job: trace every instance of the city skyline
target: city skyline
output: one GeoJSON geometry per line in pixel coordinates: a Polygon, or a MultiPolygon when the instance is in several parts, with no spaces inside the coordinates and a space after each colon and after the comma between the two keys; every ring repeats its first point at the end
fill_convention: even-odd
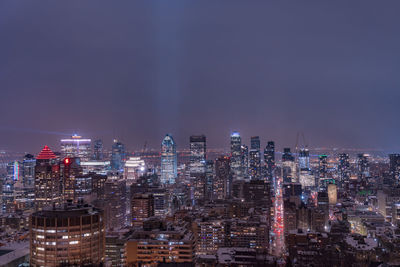
{"type": "Polygon", "coordinates": [[[400,145],[398,117],[400,113],[400,66],[399,1],[193,1],[161,0],[109,1],[96,0],[74,1],[0,1],[0,181],[0,266],[88,266],[185,266],[189,267],[278,266],[400,266],[400,145]]]}
{"type": "Polygon", "coordinates": [[[109,3],[88,1],[79,5],[67,2],[37,3],[5,1],[0,6],[0,36],[7,41],[0,44],[0,88],[2,95],[0,102],[0,149],[37,151],[44,143],[54,146],[59,139],[75,132],[107,141],[116,138],[123,140],[130,149],[140,149],[147,140],[150,148],[158,148],[161,135],[172,133],[178,145],[186,143],[187,137],[193,134],[205,134],[209,140],[209,147],[230,146],[225,137],[237,129],[246,140],[253,135],[260,135],[261,139],[278,141],[277,146],[294,146],[297,132],[304,132],[311,147],[367,147],[387,149],[400,148],[397,119],[399,108],[396,100],[400,98],[398,71],[400,36],[396,33],[400,20],[396,12],[400,4],[392,0],[386,5],[377,5],[369,0],[358,3],[270,3],[258,2],[248,5],[244,3],[188,2],[184,4],[176,2],[137,1],[118,6],[109,3]],[[14,16],[20,12],[25,16],[14,16]]]}

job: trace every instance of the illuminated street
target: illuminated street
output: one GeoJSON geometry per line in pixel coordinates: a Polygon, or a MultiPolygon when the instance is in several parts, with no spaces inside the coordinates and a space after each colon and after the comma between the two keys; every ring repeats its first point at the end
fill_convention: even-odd
{"type": "Polygon", "coordinates": [[[275,177],[274,182],[275,195],[274,202],[274,217],[272,231],[272,242],[271,253],[276,256],[281,256],[285,252],[284,235],[284,229],[283,208],[282,185],[282,179],[279,177],[275,177]]]}

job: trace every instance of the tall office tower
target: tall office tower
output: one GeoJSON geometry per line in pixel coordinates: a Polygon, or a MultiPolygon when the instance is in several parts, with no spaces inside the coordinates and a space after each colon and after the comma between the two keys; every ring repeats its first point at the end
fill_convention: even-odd
{"type": "Polygon", "coordinates": [[[327,178],[328,174],[328,156],[326,155],[319,155],[319,178],[327,178]]]}
{"type": "Polygon", "coordinates": [[[127,211],[126,202],[127,202],[126,195],[126,180],[121,179],[117,176],[108,177],[104,185],[104,204],[103,206],[105,214],[105,224],[107,229],[118,229],[125,226],[126,220],[126,209],[127,211]]]}
{"type": "Polygon", "coordinates": [[[252,137],[251,138],[251,149],[258,150],[259,152],[261,147],[260,144],[260,140],[259,136],[254,136],[252,137]]]}
{"type": "Polygon", "coordinates": [[[82,172],[82,168],[80,165],[80,159],[78,158],[65,158],[60,164],[60,177],[62,184],[62,194],[63,202],[69,200],[73,202],[77,202],[78,200],[75,196],[75,192],[76,182],[77,178],[79,178],[83,176],[82,172]]]}
{"type": "Polygon", "coordinates": [[[35,177],[35,171],[36,160],[33,155],[29,154],[27,154],[26,156],[25,154],[22,164],[21,168],[20,166],[23,182],[23,184],[25,188],[30,188],[34,189],[35,177]]]}
{"type": "Polygon", "coordinates": [[[22,184],[23,196],[25,200],[26,207],[31,208],[32,208],[34,204],[35,194],[35,170],[36,160],[33,155],[29,154],[28,154],[26,155],[25,155],[23,160],[21,164],[20,165],[20,171],[22,178],[22,184]]]}
{"type": "MultiPolygon", "coordinates": [[[[19,163],[18,161],[14,161],[7,164],[6,169],[7,174],[6,175],[3,179],[2,184],[2,195],[1,199],[2,203],[2,212],[7,213],[11,213],[15,211],[16,209],[15,201],[16,199],[17,183],[19,179],[20,175],[19,163]]],[[[22,189],[21,187],[20,192],[22,189]]]]}
{"type": "Polygon", "coordinates": [[[232,174],[234,179],[243,179],[242,172],[242,166],[241,137],[239,133],[234,131],[231,135],[231,139],[230,143],[231,147],[231,168],[232,174]]]}
{"type": "Polygon", "coordinates": [[[286,183],[297,182],[296,175],[296,170],[295,159],[290,150],[290,148],[284,148],[284,151],[282,155],[282,173],[283,181],[286,183]]]}
{"type": "Polygon", "coordinates": [[[348,183],[350,178],[350,168],[349,155],[346,153],[341,153],[340,155],[339,153],[338,171],[338,175],[340,182],[341,185],[344,185],[348,183]]]}
{"type": "Polygon", "coordinates": [[[389,154],[389,161],[390,159],[389,167],[389,171],[392,178],[392,179],[398,183],[400,182],[400,154],[389,154]]]}
{"type": "Polygon", "coordinates": [[[205,172],[206,150],[206,138],[203,134],[199,136],[190,136],[190,173],[193,174],[199,174],[197,173],[204,174],[205,172]]]}
{"type": "Polygon", "coordinates": [[[260,153],[258,150],[252,149],[251,149],[249,153],[249,175],[252,180],[260,179],[261,175],[261,164],[260,153]]]}
{"type": "Polygon", "coordinates": [[[146,168],[145,161],[143,160],[139,157],[128,157],[130,158],[126,160],[124,167],[124,177],[127,181],[127,184],[130,185],[134,182],[140,177],[144,175],[146,172],[146,168]]]}
{"type": "Polygon", "coordinates": [[[208,200],[212,200],[213,198],[214,185],[215,173],[214,161],[210,160],[207,160],[206,163],[206,171],[205,176],[206,174],[205,185],[205,198],[208,200]]]}
{"type": "Polygon", "coordinates": [[[242,165],[243,167],[243,177],[246,178],[249,176],[249,155],[248,146],[244,145],[242,145],[241,148],[242,165]]]}
{"type": "Polygon", "coordinates": [[[36,158],[35,173],[35,204],[36,208],[40,210],[47,206],[56,205],[61,203],[62,184],[60,177],[60,166],[58,162],[58,159],[48,146],[45,146],[36,158]]]}
{"type": "Polygon", "coordinates": [[[131,200],[131,208],[132,224],[135,226],[141,226],[143,225],[143,221],[148,218],[154,216],[154,198],[152,194],[133,194],[131,200]]]}
{"type": "Polygon", "coordinates": [[[268,181],[272,181],[274,173],[275,165],[275,145],[273,141],[268,141],[267,145],[264,151],[264,159],[266,167],[266,177],[268,181]]]}
{"type": "Polygon", "coordinates": [[[105,258],[105,233],[103,215],[103,211],[99,209],[86,205],[81,204],[75,205],[64,203],[66,205],[33,213],[30,218],[30,266],[36,267],[43,266],[55,267],[58,266],[103,266],[105,258]]]}
{"type": "Polygon", "coordinates": [[[361,181],[365,180],[370,175],[369,172],[369,163],[368,159],[369,155],[367,154],[358,154],[357,162],[358,174],[358,179],[361,181]]]}
{"type": "Polygon", "coordinates": [[[299,181],[303,188],[315,186],[315,178],[312,174],[311,175],[309,150],[306,148],[302,148],[299,150],[298,161],[298,173],[299,181]]]}
{"type": "Polygon", "coordinates": [[[303,148],[301,149],[300,149],[298,157],[299,166],[299,170],[310,170],[310,161],[309,150],[307,148],[303,148]]]}
{"type": "Polygon", "coordinates": [[[230,197],[231,195],[232,177],[230,167],[230,158],[225,156],[221,156],[216,159],[215,164],[215,171],[216,175],[215,176],[213,189],[214,193],[214,199],[225,199],[230,197]]]}
{"type": "Polygon", "coordinates": [[[192,188],[192,200],[196,201],[204,198],[205,194],[205,183],[206,149],[206,138],[203,134],[199,136],[190,136],[190,163],[189,167],[190,177],[192,180],[193,187],[192,188]]]}
{"type": "Polygon", "coordinates": [[[111,166],[112,170],[121,171],[123,170],[125,159],[126,161],[126,154],[125,145],[118,141],[119,140],[114,139],[113,142],[112,149],[111,162],[111,166]]]}
{"type": "Polygon", "coordinates": [[[161,183],[166,184],[174,184],[177,176],[177,160],[176,145],[171,135],[167,134],[164,138],[161,144],[161,183]]]}
{"type": "Polygon", "coordinates": [[[260,179],[261,177],[261,161],[260,144],[260,140],[259,136],[255,136],[251,137],[251,147],[249,153],[249,175],[251,179],[260,179]]]}
{"type": "Polygon", "coordinates": [[[100,161],[104,159],[103,141],[100,139],[98,139],[94,141],[93,148],[93,160],[100,161]]]}
{"type": "Polygon", "coordinates": [[[91,139],[85,139],[75,134],[71,138],[65,139],[61,139],[61,157],[63,158],[74,157],[79,157],[81,161],[88,161],[90,160],[92,156],[91,149],[91,139]]]}

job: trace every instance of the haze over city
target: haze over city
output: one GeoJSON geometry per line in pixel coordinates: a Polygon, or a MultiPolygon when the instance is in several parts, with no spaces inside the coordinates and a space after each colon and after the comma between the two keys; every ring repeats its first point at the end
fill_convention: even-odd
{"type": "Polygon", "coordinates": [[[131,149],[140,149],[147,140],[149,148],[159,149],[161,140],[166,133],[172,133],[179,149],[188,148],[188,137],[193,134],[206,134],[209,147],[228,148],[231,131],[239,131],[246,143],[252,135],[260,135],[262,142],[275,139],[277,147],[294,146],[297,132],[304,132],[309,146],[372,148],[395,150],[400,147],[398,116],[400,110],[399,100],[400,36],[398,32],[400,2],[386,1],[378,4],[373,1],[320,1],[298,2],[226,1],[126,1],[120,3],[101,1],[1,1],[0,6],[0,125],[0,149],[38,153],[45,143],[58,149],[60,139],[76,133],[93,138],[101,138],[110,146],[113,138],[119,138],[131,149]]]}

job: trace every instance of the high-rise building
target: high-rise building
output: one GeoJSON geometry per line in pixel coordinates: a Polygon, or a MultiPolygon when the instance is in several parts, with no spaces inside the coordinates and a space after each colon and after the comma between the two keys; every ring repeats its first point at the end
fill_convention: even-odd
{"type": "Polygon", "coordinates": [[[328,156],[326,155],[319,155],[319,178],[322,179],[327,178],[328,174],[328,156]]]}
{"type": "Polygon", "coordinates": [[[124,177],[127,181],[127,184],[130,185],[134,182],[140,177],[145,174],[146,170],[145,161],[139,157],[128,157],[130,158],[126,160],[124,167],[124,177]]]}
{"type": "Polygon", "coordinates": [[[242,145],[241,148],[242,165],[243,169],[243,173],[242,173],[244,178],[247,178],[249,175],[249,155],[248,146],[244,145],[242,145]]]}
{"type": "Polygon", "coordinates": [[[62,185],[60,177],[60,166],[58,162],[58,159],[48,146],[45,146],[39,154],[36,159],[35,172],[35,205],[38,210],[42,209],[43,207],[60,204],[61,202],[62,185]]]}
{"type": "Polygon", "coordinates": [[[75,134],[70,138],[65,139],[61,139],[61,157],[64,158],[72,157],[76,157],[80,158],[81,161],[88,161],[92,158],[91,147],[91,139],[87,139],[83,138],[82,137],[75,134]]]}
{"type": "Polygon", "coordinates": [[[205,185],[205,198],[208,200],[212,200],[213,198],[214,186],[215,172],[214,161],[210,160],[207,160],[206,163],[206,171],[205,176],[206,174],[205,185]]]}
{"type": "Polygon", "coordinates": [[[94,141],[93,148],[93,160],[100,161],[104,159],[103,143],[101,139],[98,139],[94,141]]]}
{"type": "Polygon", "coordinates": [[[249,152],[249,174],[251,179],[260,179],[261,177],[261,163],[260,144],[260,140],[259,136],[255,136],[251,137],[251,148],[249,152]]]}
{"type": "Polygon", "coordinates": [[[134,194],[132,195],[131,204],[131,208],[132,224],[137,226],[141,226],[143,225],[143,221],[148,218],[154,216],[154,198],[152,194],[134,194]]]}
{"type": "Polygon", "coordinates": [[[234,131],[231,135],[231,139],[230,143],[231,147],[231,169],[234,179],[241,179],[243,178],[242,173],[242,162],[241,141],[241,137],[239,133],[234,131]]]}
{"type": "Polygon", "coordinates": [[[344,185],[348,183],[350,178],[350,168],[349,155],[346,153],[341,153],[340,155],[339,153],[338,170],[338,174],[339,180],[341,185],[344,185]]]}
{"type": "Polygon", "coordinates": [[[82,168],[80,165],[80,159],[78,158],[65,158],[60,163],[60,178],[62,182],[62,194],[63,202],[69,200],[73,202],[77,202],[78,200],[75,194],[76,182],[77,178],[79,178],[83,176],[82,172],[82,168]]]}
{"type": "Polygon", "coordinates": [[[389,171],[392,178],[392,179],[398,183],[400,182],[400,154],[389,154],[389,171]]]}
{"type": "Polygon", "coordinates": [[[369,155],[367,154],[365,154],[361,153],[363,154],[358,154],[357,162],[358,174],[358,178],[360,181],[364,181],[366,178],[370,176],[369,171],[369,163],[368,159],[369,155]]]}
{"type": "Polygon", "coordinates": [[[204,174],[205,172],[206,150],[206,136],[202,135],[198,136],[190,136],[190,171],[191,175],[194,174],[204,174]]]}
{"type": "Polygon", "coordinates": [[[272,141],[268,141],[267,145],[264,151],[264,158],[266,169],[266,177],[268,181],[272,181],[274,173],[275,165],[275,143],[272,141]]]}
{"type": "Polygon", "coordinates": [[[24,159],[22,163],[21,170],[24,188],[28,189],[32,189],[33,192],[34,190],[35,176],[35,171],[36,160],[34,156],[30,154],[24,155],[24,159]]]}
{"type": "Polygon", "coordinates": [[[105,233],[103,215],[103,211],[84,204],[74,205],[65,203],[64,206],[54,208],[33,213],[30,219],[30,266],[36,267],[43,266],[55,267],[58,266],[103,266],[105,255],[105,233]]]}
{"type": "Polygon", "coordinates": [[[205,197],[205,181],[206,177],[205,173],[206,169],[206,138],[203,134],[199,136],[190,136],[190,163],[189,167],[190,177],[192,181],[192,188],[191,197],[194,202],[205,197]]]}
{"type": "Polygon", "coordinates": [[[251,137],[251,147],[249,148],[260,151],[261,146],[260,145],[260,140],[259,136],[255,136],[251,137]]]}
{"type": "MultiPolygon", "coordinates": [[[[23,184],[19,181],[20,175],[20,165],[18,161],[15,161],[8,163],[6,169],[7,173],[2,182],[2,195],[1,199],[2,203],[2,211],[8,213],[16,211],[15,201],[17,196],[17,184],[20,184],[20,188],[23,184]]],[[[18,191],[22,191],[22,188],[21,189],[18,191]]]]}
{"type": "Polygon", "coordinates": [[[111,166],[112,170],[118,171],[122,171],[123,169],[126,158],[126,154],[125,145],[118,141],[119,140],[114,139],[113,142],[112,149],[111,162],[111,166]]]}
{"type": "Polygon", "coordinates": [[[126,220],[126,209],[127,211],[126,202],[126,181],[122,179],[119,179],[119,177],[109,176],[105,182],[104,187],[104,204],[103,206],[105,214],[105,225],[107,229],[118,229],[125,226],[126,220]]]}
{"type": "Polygon", "coordinates": [[[217,199],[224,199],[229,198],[231,194],[232,178],[230,167],[230,158],[225,156],[221,156],[216,159],[215,164],[215,171],[216,175],[215,176],[213,189],[214,191],[214,198],[217,199]]]}
{"type": "Polygon", "coordinates": [[[290,150],[290,148],[284,148],[284,151],[282,155],[282,173],[283,181],[287,183],[296,182],[297,182],[296,175],[296,170],[295,159],[290,150]]]}
{"type": "Polygon", "coordinates": [[[249,175],[251,179],[256,180],[256,179],[260,179],[261,175],[261,165],[260,152],[254,149],[251,149],[249,153],[249,175]]]}
{"type": "Polygon", "coordinates": [[[310,170],[310,161],[309,150],[307,148],[303,148],[301,149],[300,149],[298,157],[299,166],[299,170],[310,170]]]}
{"type": "Polygon", "coordinates": [[[19,167],[20,174],[22,181],[22,196],[24,200],[25,204],[26,207],[29,208],[33,207],[34,203],[35,195],[35,170],[36,160],[34,156],[30,154],[26,154],[24,158],[19,167]]]}
{"type": "Polygon", "coordinates": [[[161,144],[161,183],[166,184],[174,184],[177,176],[177,158],[176,145],[174,141],[174,140],[170,134],[167,134],[164,138],[161,144]]]}

